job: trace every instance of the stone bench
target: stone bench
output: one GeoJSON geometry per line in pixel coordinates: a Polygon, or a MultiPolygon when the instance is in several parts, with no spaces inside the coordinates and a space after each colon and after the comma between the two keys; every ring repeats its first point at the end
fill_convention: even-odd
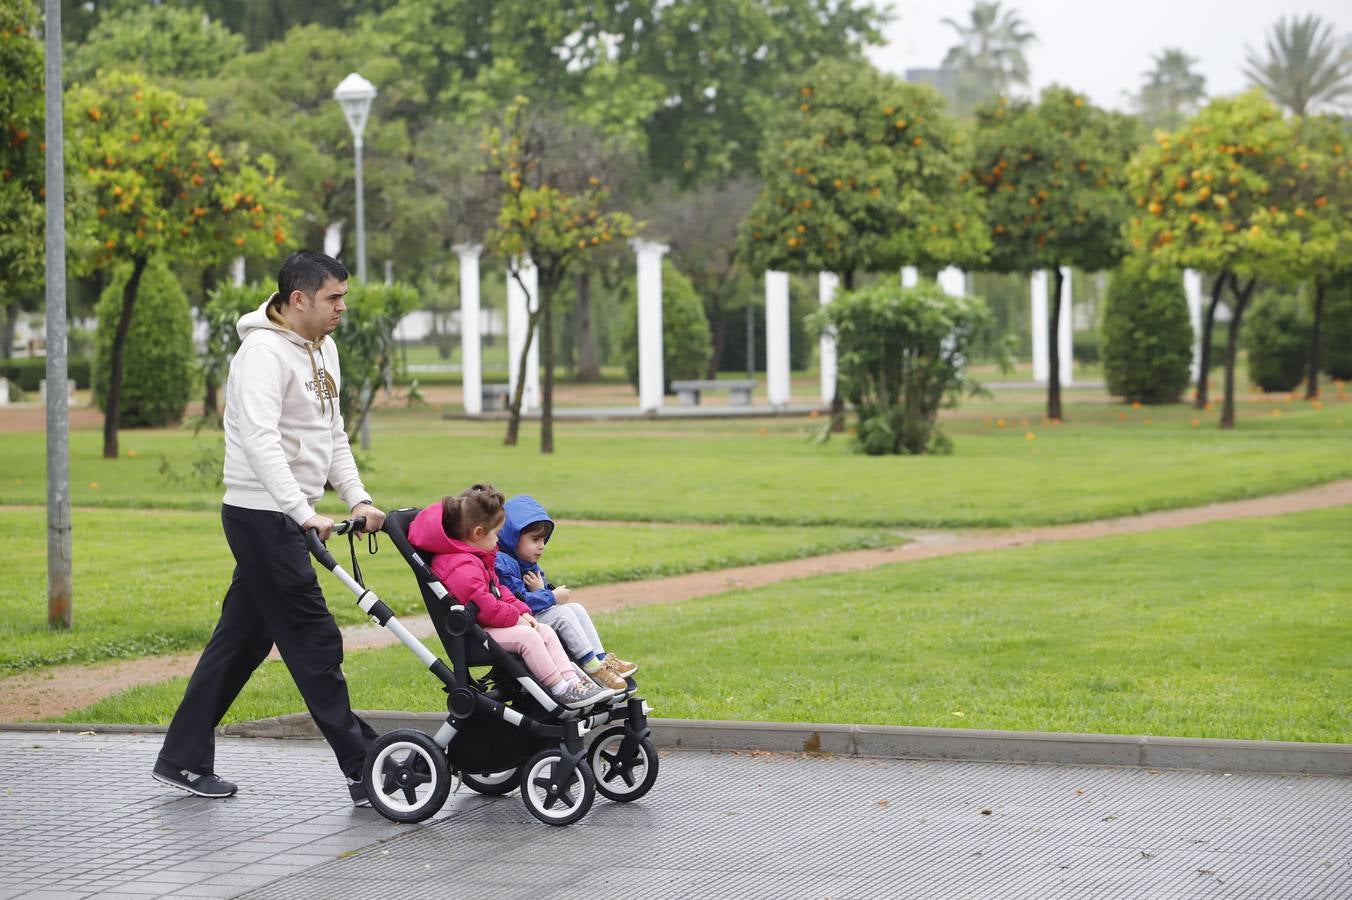
{"type": "Polygon", "coordinates": [[[750,405],[752,392],[756,386],[756,381],[751,379],[741,380],[680,380],[671,382],[672,390],[677,394],[679,405],[690,406],[699,406],[701,391],[725,390],[729,392],[731,405],[750,405]]]}
{"type": "Polygon", "coordinates": [[[481,388],[482,410],[486,412],[506,410],[508,406],[510,389],[508,384],[483,384],[481,388]]]}

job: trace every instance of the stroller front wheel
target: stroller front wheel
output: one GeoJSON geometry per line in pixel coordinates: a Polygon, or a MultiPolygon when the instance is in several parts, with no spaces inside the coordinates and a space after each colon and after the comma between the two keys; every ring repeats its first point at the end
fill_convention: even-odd
{"type": "Polygon", "coordinates": [[[501,796],[509,793],[518,787],[520,771],[516,767],[497,772],[475,774],[469,773],[462,773],[461,778],[464,785],[481,794],[492,796],[501,796]]]}
{"type": "Polygon", "coordinates": [[[400,729],[381,736],[368,753],[363,774],[372,806],[387,819],[403,823],[414,823],[423,821],[443,808],[450,791],[451,781],[446,754],[428,734],[412,729],[400,729]]]}
{"type": "Polygon", "coordinates": [[[592,773],[586,762],[580,759],[564,783],[557,776],[563,761],[560,750],[553,748],[540,751],[522,766],[520,782],[522,799],[530,813],[543,823],[558,826],[570,825],[585,816],[594,802],[596,787],[592,773]]]}
{"type": "Polygon", "coordinates": [[[629,802],[639,799],[650,791],[658,775],[658,757],[655,747],[649,738],[642,738],[630,752],[625,752],[626,727],[621,724],[603,730],[591,742],[588,752],[588,759],[600,794],[610,800],[618,802],[629,802]]]}

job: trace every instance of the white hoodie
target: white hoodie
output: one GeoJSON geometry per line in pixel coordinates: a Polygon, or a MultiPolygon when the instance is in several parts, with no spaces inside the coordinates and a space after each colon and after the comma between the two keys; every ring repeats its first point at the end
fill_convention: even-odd
{"type": "Polygon", "coordinates": [[[314,505],[323,495],[326,482],[331,484],[349,508],[369,498],[357,471],[338,407],[339,359],[333,340],[308,341],[267,314],[275,294],[258,309],[243,316],[236,325],[242,343],[231,364],[226,386],[225,409],[224,503],[243,508],[283,512],[301,525],[315,514],[314,505]]]}

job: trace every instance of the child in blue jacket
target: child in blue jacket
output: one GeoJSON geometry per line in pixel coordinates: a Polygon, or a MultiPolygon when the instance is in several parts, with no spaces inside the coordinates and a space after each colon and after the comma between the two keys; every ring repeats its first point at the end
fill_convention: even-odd
{"type": "Polygon", "coordinates": [[[506,520],[498,539],[499,551],[495,564],[498,580],[529,606],[536,620],[552,627],[567,651],[591,677],[604,687],[619,691],[627,690],[625,679],[637,672],[638,666],[606,652],[589,615],[584,607],[571,599],[571,591],[565,586],[548,584],[538,563],[556,525],[542,506],[532,496],[522,494],[513,497],[505,503],[506,520]]]}

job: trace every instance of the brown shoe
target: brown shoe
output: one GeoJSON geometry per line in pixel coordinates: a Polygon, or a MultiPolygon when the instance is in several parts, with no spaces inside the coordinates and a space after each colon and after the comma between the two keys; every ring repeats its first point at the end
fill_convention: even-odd
{"type": "Polygon", "coordinates": [[[628,683],[608,667],[603,664],[588,674],[590,678],[603,687],[619,692],[628,690],[628,683]]]}
{"type": "Polygon", "coordinates": [[[638,671],[638,665],[634,663],[623,660],[619,658],[612,653],[608,653],[602,665],[608,668],[621,678],[626,678],[631,676],[638,671]]]}

